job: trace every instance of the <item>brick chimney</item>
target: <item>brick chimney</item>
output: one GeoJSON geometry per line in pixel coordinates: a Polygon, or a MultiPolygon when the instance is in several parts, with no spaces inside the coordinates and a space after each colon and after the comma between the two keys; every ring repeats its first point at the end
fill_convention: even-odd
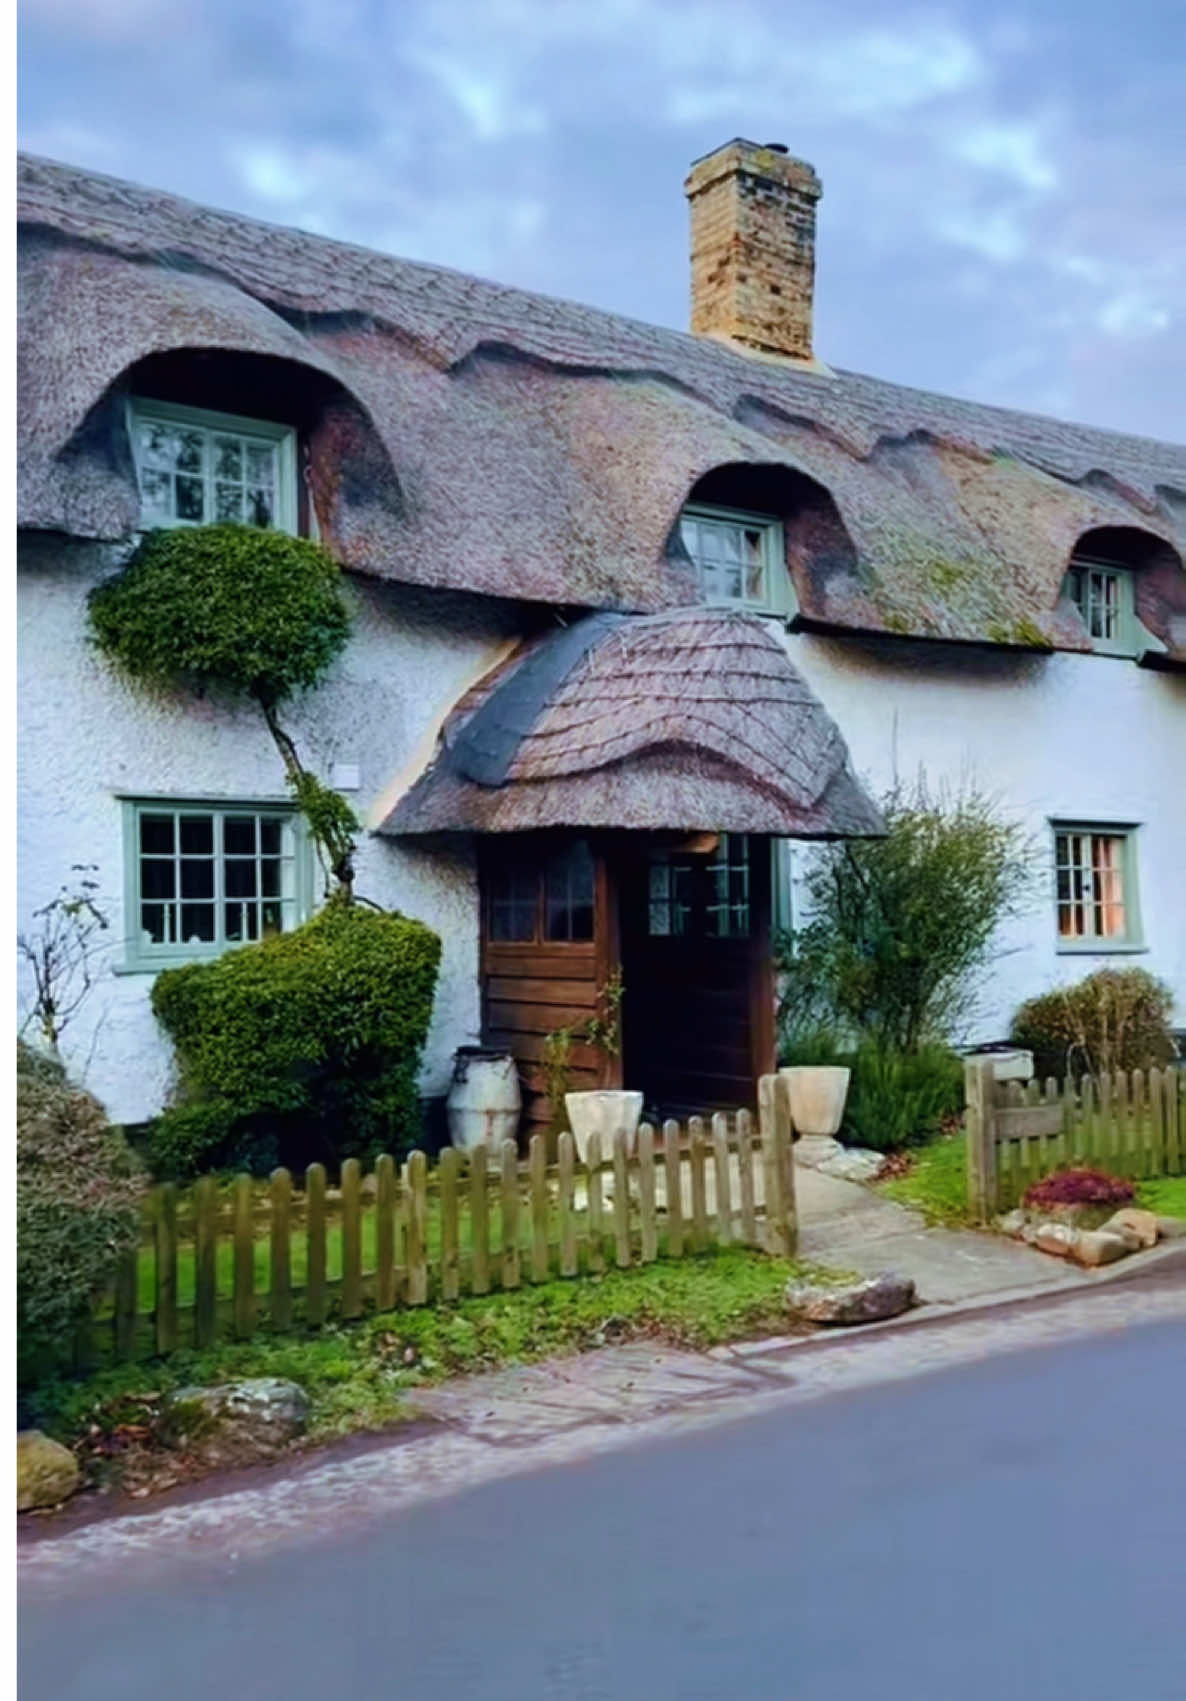
{"type": "Polygon", "coordinates": [[[782,144],[761,145],[737,138],[694,163],[684,185],[691,209],[692,332],[726,339],[757,351],[812,363],[812,334],[816,206],[823,189],[811,166],[790,156],[782,144]]]}

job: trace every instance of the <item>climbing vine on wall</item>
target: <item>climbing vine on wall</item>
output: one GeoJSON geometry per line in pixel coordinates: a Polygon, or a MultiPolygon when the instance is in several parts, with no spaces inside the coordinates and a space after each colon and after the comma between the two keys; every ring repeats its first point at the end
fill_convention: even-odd
{"type": "Polygon", "coordinates": [[[336,562],[317,544],[281,533],[232,524],[150,531],[123,568],[91,592],[89,610],[93,635],[101,652],[127,676],[145,688],[250,698],[259,708],[282,759],[296,805],[306,819],[326,873],[349,898],[353,888],[355,838],[359,825],[348,803],[305,767],[293,740],[279,719],[278,709],[298,691],[318,685],[348,640],[349,618],[336,562]]]}

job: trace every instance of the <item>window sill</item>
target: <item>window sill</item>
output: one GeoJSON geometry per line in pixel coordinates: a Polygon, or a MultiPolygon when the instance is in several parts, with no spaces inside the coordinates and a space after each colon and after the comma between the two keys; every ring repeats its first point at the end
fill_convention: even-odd
{"type": "Polygon", "coordinates": [[[1105,942],[1092,940],[1079,943],[1061,943],[1056,946],[1056,955],[1085,955],[1094,956],[1128,954],[1143,954],[1148,952],[1150,948],[1147,944],[1139,942],[1105,942]]]}

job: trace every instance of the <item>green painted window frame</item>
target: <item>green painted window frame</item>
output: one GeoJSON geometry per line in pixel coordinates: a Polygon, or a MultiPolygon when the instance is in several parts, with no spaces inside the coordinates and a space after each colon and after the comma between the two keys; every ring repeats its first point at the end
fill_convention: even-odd
{"type": "MultiPolygon", "coordinates": [[[[1057,953],[1073,955],[1099,955],[1141,952],[1147,949],[1144,938],[1140,906],[1138,866],[1140,824],[1075,820],[1051,818],[1054,872],[1054,913],[1057,953]],[[1125,930],[1123,935],[1088,934],[1066,937],[1060,932],[1061,912],[1064,902],[1059,893],[1059,874],[1061,869],[1072,865],[1060,859],[1060,839],[1071,835],[1085,836],[1093,839],[1113,839],[1121,845],[1120,874],[1125,930]]],[[[1089,899],[1082,905],[1087,912],[1098,906],[1089,899]]],[[[1093,849],[1092,868],[1096,864],[1093,849]]]]}
{"type": "Polygon", "coordinates": [[[1064,580],[1063,592],[1075,607],[1088,633],[1095,653],[1131,658],[1137,656],[1147,645],[1147,636],[1135,614],[1134,570],[1122,564],[1088,556],[1073,555],[1064,580]],[[1090,628],[1091,599],[1090,575],[1098,575],[1103,582],[1116,586],[1115,629],[1111,635],[1092,635],[1090,628]],[[1087,584],[1086,595],[1084,591],[1085,576],[1087,584]]]}
{"type": "Polygon", "coordinates": [[[142,815],[172,813],[181,816],[213,816],[216,845],[219,841],[221,822],[228,817],[256,818],[262,815],[283,817],[292,836],[293,898],[279,900],[291,904],[289,924],[281,930],[289,932],[311,916],[314,906],[315,862],[311,837],[306,823],[287,798],[255,800],[140,795],[120,797],[123,835],[125,936],[123,959],[116,972],[143,973],[200,961],[212,961],[245,943],[226,939],[222,913],[225,902],[225,852],[213,852],[211,858],[216,868],[212,902],[215,910],[216,938],[210,942],[156,944],[144,941],[139,923],[141,901],[141,852],[139,826],[142,815]]]}
{"type": "MultiPolygon", "coordinates": [[[[246,438],[256,438],[273,446],[276,452],[275,512],[271,529],[298,536],[299,526],[296,431],[293,426],[133,396],[127,402],[127,423],[139,489],[143,487],[138,425],[145,422],[184,426],[213,435],[220,432],[246,438]]],[[[207,459],[202,474],[210,516],[198,521],[141,513],[141,529],[172,529],[214,523],[212,496],[214,477],[207,459]]]]}
{"type": "Polygon", "coordinates": [[[786,560],[782,521],[768,515],[744,510],[690,503],[682,510],[680,518],[681,540],[698,575],[702,600],[711,605],[774,615],[789,620],[797,612],[798,604],[786,560]],[[709,596],[704,591],[704,569],[684,537],[683,527],[685,520],[759,530],[762,536],[765,591],[760,598],[747,597],[709,596]]]}

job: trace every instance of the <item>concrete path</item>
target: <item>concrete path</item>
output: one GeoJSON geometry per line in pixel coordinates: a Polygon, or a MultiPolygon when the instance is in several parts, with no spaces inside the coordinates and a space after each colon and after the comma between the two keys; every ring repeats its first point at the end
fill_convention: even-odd
{"type": "Polygon", "coordinates": [[[890,1201],[871,1188],[831,1177],[796,1163],[795,1176],[799,1229],[799,1257],[814,1262],[867,1275],[891,1269],[913,1278],[921,1301],[941,1307],[994,1296],[1009,1298],[1045,1290],[1057,1290],[1098,1280],[1095,1274],[1004,1237],[986,1232],[928,1227],[920,1213],[890,1201]]]}

